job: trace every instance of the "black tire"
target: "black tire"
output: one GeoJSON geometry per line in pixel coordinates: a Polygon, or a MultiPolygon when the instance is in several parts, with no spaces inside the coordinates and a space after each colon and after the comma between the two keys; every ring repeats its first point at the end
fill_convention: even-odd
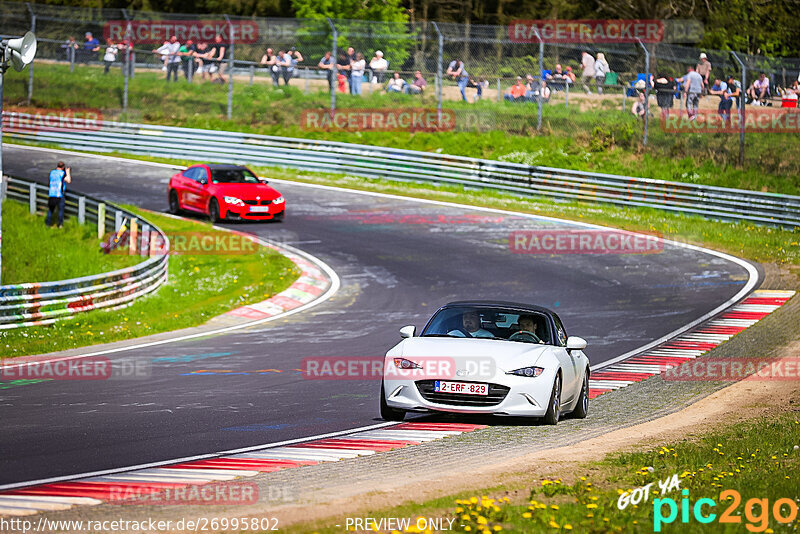
{"type": "Polygon", "coordinates": [[[570,416],[571,418],[582,419],[586,418],[588,412],[589,398],[588,390],[589,386],[588,382],[589,376],[589,370],[586,368],[584,375],[583,383],[579,401],[570,416]]]}
{"type": "Polygon", "coordinates": [[[218,201],[214,198],[212,198],[209,204],[209,217],[212,223],[217,223],[221,221],[218,201]]]}
{"type": "Polygon", "coordinates": [[[383,419],[389,421],[403,421],[405,417],[406,412],[403,410],[394,409],[388,406],[385,399],[385,390],[382,384],[380,394],[380,414],[383,419]]]}
{"type": "Polygon", "coordinates": [[[170,190],[168,197],[169,205],[169,213],[176,215],[181,212],[179,201],[177,193],[175,190],[170,190]]]}
{"type": "Polygon", "coordinates": [[[548,425],[555,425],[557,424],[561,414],[561,376],[560,372],[555,379],[551,395],[546,414],[543,418],[543,422],[548,425]]]}

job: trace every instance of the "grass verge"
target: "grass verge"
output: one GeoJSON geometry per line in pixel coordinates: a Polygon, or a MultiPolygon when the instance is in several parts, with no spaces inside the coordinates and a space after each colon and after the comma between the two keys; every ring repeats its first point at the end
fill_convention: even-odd
{"type": "MultiPolygon", "coordinates": [[[[445,527],[452,521],[451,531],[472,533],[517,532],[570,532],[593,533],[620,532],[791,532],[795,527],[800,489],[800,424],[794,411],[746,421],[704,435],[698,439],[664,444],[658,448],[609,455],[603,461],[583,464],[583,474],[532,480],[526,485],[487,487],[475,493],[462,493],[364,514],[374,518],[408,518],[411,522],[405,533],[426,531],[414,527],[417,518],[444,519],[445,527]],[[790,517],[793,510],[795,518],[789,523],[779,521],[777,516],[790,517]],[[723,522],[723,513],[730,511],[730,522],[723,522]],[[712,517],[702,523],[697,517],[712,517]],[[646,500],[643,489],[649,484],[646,500]]],[[[288,527],[291,532],[340,532],[342,528],[330,528],[334,524],[346,525],[346,517],[288,527]]]]}
{"type": "Polygon", "coordinates": [[[79,225],[76,218],[66,218],[62,229],[45,227],[43,215],[30,215],[27,205],[13,200],[8,200],[3,203],[3,244],[2,281],[4,285],[28,282],[44,282],[62,280],[107,272],[128,267],[140,262],[142,258],[118,255],[100,255],[96,233],[96,227],[90,224],[79,225]]]}
{"type": "MultiPolygon", "coordinates": [[[[641,147],[643,125],[630,112],[621,110],[621,97],[585,102],[581,94],[571,95],[569,108],[554,101],[544,106],[542,132],[536,131],[536,107],[486,99],[476,103],[445,101],[443,107],[456,113],[456,131],[437,132],[377,131],[310,131],[301,127],[301,115],[304,110],[326,110],[331,99],[327,92],[316,90],[306,93],[295,87],[272,88],[270,84],[235,83],[233,119],[226,120],[228,88],[204,83],[166,85],[160,72],[139,72],[130,83],[129,112],[121,114],[122,78],[116,68],[113,75],[103,76],[101,68],[78,65],[71,74],[67,65],[37,64],[32,107],[63,110],[92,108],[102,110],[104,119],[332,140],[487,158],[539,165],[800,195],[800,138],[785,133],[748,133],[744,166],[738,167],[738,136],[732,134],[686,133],[676,134],[662,131],[655,116],[651,124],[647,149],[641,147]]],[[[388,95],[378,92],[362,96],[338,95],[338,108],[436,108],[430,94],[423,99],[408,95],[388,95]]],[[[6,111],[31,111],[22,105],[27,96],[27,74],[9,72],[5,83],[6,111]]]]}
{"type": "MultiPolygon", "coordinates": [[[[199,325],[213,317],[240,306],[264,300],[285,289],[299,276],[299,271],[290,260],[272,250],[260,247],[255,254],[211,255],[171,255],[168,282],[155,293],[136,300],[131,306],[117,310],[96,310],[47,326],[0,331],[0,358],[44,353],[122,340],[199,325]]],[[[130,206],[125,207],[159,226],[165,233],[188,232],[206,233],[211,231],[211,224],[195,221],[176,219],[130,206]]]]}

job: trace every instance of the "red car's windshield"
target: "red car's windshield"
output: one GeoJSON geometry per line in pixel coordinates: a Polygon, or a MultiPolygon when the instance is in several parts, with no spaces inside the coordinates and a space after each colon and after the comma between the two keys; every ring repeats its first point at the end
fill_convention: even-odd
{"type": "Polygon", "coordinates": [[[250,171],[246,169],[211,169],[211,173],[212,183],[260,183],[259,179],[250,171]]]}

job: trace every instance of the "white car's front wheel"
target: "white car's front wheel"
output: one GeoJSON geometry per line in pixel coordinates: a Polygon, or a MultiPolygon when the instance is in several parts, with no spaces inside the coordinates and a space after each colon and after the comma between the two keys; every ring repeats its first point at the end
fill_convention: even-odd
{"type": "Polygon", "coordinates": [[[560,417],[561,409],[560,403],[561,399],[561,375],[557,374],[552,390],[551,396],[545,416],[543,418],[543,423],[550,425],[556,425],[560,417]]]}
{"type": "Polygon", "coordinates": [[[382,383],[380,394],[380,414],[383,419],[389,421],[403,421],[406,413],[404,410],[400,410],[389,407],[386,401],[386,396],[384,387],[382,383]]]}

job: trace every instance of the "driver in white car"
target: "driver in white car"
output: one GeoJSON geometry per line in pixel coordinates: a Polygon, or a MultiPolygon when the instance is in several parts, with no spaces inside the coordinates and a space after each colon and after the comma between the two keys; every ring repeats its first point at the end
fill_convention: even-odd
{"type": "Polygon", "coordinates": [[[521,315],[518,320],[518,326],[519,330],[510,336],[508,340],[519,340],[524,337],[525,334],[531,334],[533,337],[535,342],[540,343],[544,343],[537,334],[537,321],[532,315],[521,315]]]}
{"type": "MultiPolygon", "coordinates": [[[[463,328],[471,337],[482,338],[494,338],[494,335],[481,327],[481,322],[479,313],[476,311],[471,311],[469,312],[465,312],[462,316],[462,322],[463,328]]],[[[459,337],[466,337],[464,332],[460,329],[455,329],[447,333],[449,335],[459,337]]]]}

